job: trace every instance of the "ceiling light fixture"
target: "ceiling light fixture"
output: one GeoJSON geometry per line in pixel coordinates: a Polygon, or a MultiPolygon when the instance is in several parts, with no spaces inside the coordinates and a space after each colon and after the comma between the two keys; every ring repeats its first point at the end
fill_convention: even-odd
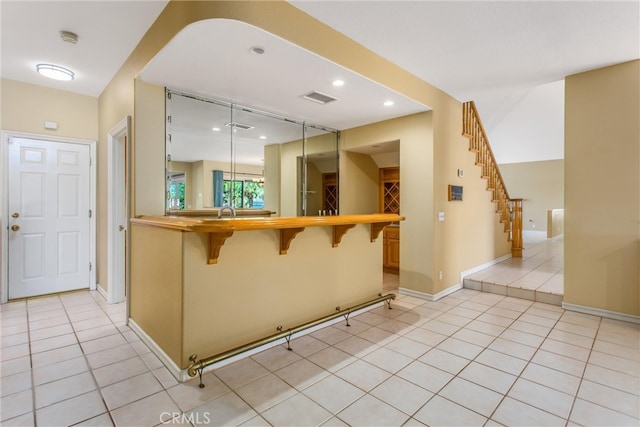
{"type": "Polygon", "coordinates": [[[69,69],[59,66],[51,64],[37,64],[36,67],[37,72],[46,77],[57,80],[64,81],[69,81],[74,79],[75,73],[69,69]]]}
{"type": "Polygon", "coordinates": [[[220,128],[218,127],[214,127],[213,126],[212,131],[219,132],[220,130],[220,128]]]}
{"type": "Polygon", "coordinates": [[[259,135],[259,139],[264,140],[268,139],[267,138],[265,135],[261,135],[260,137],[259,135]]]}
{"type": "Polygon", "coordinates": [[[393,106],[394,104],[394,102],[390,100],[388,100],[384,102],[384,106],[393,106]]]}
{"type": "Polygon", "coordinates": [[[332,83],[333,86],[338,87],[342,86],[346,83],[342,80],[334,80],[332,83]]]}
{"type": "Polygon", "coordinates": [[[255,46],[250,48],[250,51],[255,54],[259,55],[263,55],[266,51],[263,47],[257,46],[255,46]]]}

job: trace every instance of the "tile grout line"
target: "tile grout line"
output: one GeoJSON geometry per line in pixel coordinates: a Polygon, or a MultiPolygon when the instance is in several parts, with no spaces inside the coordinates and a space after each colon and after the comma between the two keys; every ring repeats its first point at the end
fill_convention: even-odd
{"type": "MultiPolygon", "coordinates": [[[[528,360],[527,360],[525,365],[511,385],[505,393],[500,401],[496,406],[488,418],[489,420],[493,420],[493,417],[498,409],[504,401],[519,379],[521,379],[523,374],[537,353],[544,342],[549,336],[551,332],[562,316],[561,316],[554,322],[554,326],[552,326],[547,334],[544,338],[540,345],[536,347],[534,352],[528,360]]],[[[534,304],[532,303],[518,318],[514,319],[511,325],[522,316],[530,310],[534,304]]],[[[520,402],[524,404],[535,408],[540,410],[540,408],[537,408],[532,405],[509,396],[510,398],[520,402]]],[[[558,416],[547,411],[544,411],[552,415],[558,416]]],[[[566,425],[568,418],[565,422],[565,426],[566,425]]],[[[524,320],[523,322],[529,323],[524,320]]]]}
{"type": "Polygon", "coordinates": [[[31,332],[29,316],[28,304],[28,300],[25,300],[25,312],[27,328],[27,334],[29,354],[29,371],[31,383],[32,405],[32,415],[31,420],[33,421],[33,425],[37,427],[36,410],[36,404],[35,385],[33,375],[34,368],[33,365],[33,355],[31,345],[31,332]]]}
{"type": "MultiPolygon", "coordinates": [[[[94,370],[89,361],[86,353],[77,334],[76,328],[73,325],[73,323],[70,318],[72,328],[77,341],[89,370],[93,379],[94,383],[101,398],[103,404],[106,410],[106,414],[107,414],[111,422],[114,426],[116,425],[115,421],[112,416],[109,408],[102,392],[102,388],[98,383],[96,376],[95,378],[94,370]]],[[[102,311],[109,319],[113,323],[112,319],[108,315],[101,305],[96,301],[94,296],[90,292],[89,294],[94,302],[94,303],[98,305],[102,311]]],[[[65,306],[65,312],[68,313],[66,305],[65,306]]],[[[90,419],[100,415],[99,414],[89,418],[90,419]]],[[[88,420],[84,420],[75,424],[78,424],[88,420]]],[[[116,329],[120,335],[120,332],[116,326],[116,329]]]]}
{"type": "Polygon", "coordinates": [[[568,417],[567,424],[571,418],[571,416],[575,407],[575,404],[578,398],[578,395],[580,391],[589,362],[595,345],[599,330],[601,326],[602,322],[602,317],[600,317],[598,323],[598,327],[591,346],[589,350],[589,356],[585,362],[585,365],[581,375],[575,395],[573,398],[568,417]]]}

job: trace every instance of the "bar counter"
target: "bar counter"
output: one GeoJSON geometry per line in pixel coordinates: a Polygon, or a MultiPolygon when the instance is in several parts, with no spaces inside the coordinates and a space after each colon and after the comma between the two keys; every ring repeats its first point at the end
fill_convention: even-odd
{"type": "Polygon", "coordinates": [[[385,226],[404,220],[402,216],[387,214],[308,217],[223,218],[211,217],[143,216],[131,220],[130,316],[129,324],[179,380],[189,379],[186,369],[191,365],[190,356],[194,354],[203,359],[272,335],[280,329],[284,331],[336,312],[336,307],[352,307],[377,297],[382,291],[383,266],[383,247],[380,233],[385,226]]]}
{"type": "Polygon", "coordinates": [[[384,227],[396,222],[404,220],[402,216],[395,214],[366,214],[358,215],[315,216],[311,217],[255,217],[251,216],[218,218],[214,217],[182,216],[141,216],[130,220],[135,224],[188,232],[208,233],[209,237],[209,264],[216,264],[221,248],[229,237],[237,231],[264,230],[268,229],[279,230],[280,244],[279,252],[282,256],[288,252],[292,240],[307,227],[329,226],[333,227],[331,243],[332,247],[337,247],[348,230],[352,228],[357,224],[370,224],[370,237],[371,243],[375,241],[384,227]]]}

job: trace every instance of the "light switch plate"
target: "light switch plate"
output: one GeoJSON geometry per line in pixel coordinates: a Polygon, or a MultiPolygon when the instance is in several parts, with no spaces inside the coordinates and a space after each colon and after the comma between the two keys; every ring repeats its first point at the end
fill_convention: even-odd
{"type": "Polygon", "coordinates": [[[445,213],[441,211],[442,212],[438,212],[438,221],[440,222],[444,222],[445,220],[445,213]]]}

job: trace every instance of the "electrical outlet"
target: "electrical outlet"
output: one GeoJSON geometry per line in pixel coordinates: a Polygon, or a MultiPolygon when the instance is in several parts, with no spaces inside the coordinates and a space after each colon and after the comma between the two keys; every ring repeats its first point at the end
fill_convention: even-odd
{"type": "Polygon", "coordinates": [[[438,276],[440,281],[443,280],[443,271],[439,271],[438,276]]]}

